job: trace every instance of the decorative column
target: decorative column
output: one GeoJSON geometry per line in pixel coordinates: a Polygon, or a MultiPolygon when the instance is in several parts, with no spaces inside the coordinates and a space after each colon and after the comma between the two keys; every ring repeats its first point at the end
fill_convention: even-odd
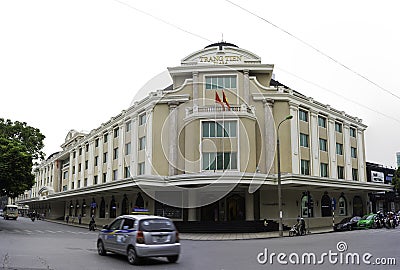
{"type": "Polygon", "coordinates": [[[328,124],[327,129],[328,135],[329,155],[329,168],[331,177],[336,179],[338,178],[337,171],[336,152],[336,144],[335,125],[335,120],[332,118],[328,118],[328,124]]]}
{"type": "Polygon", "coordinates": [[[275,127],[273,115],[273,110],[274,100],[270,99],[265,99],[264,101],[263,99],[264,111],[264,147],[265,163],[263,163],[267,166],[264,168],[260,168],[264,171],[262,172],[268,174],[273,164],[275,153],[275,127]]]}
{"type": "Polygon", "coordinates": [[[131,150],[130,167],[130,171],[132,176],[136,176],[137,174],[137,164],[138,144],[138,134],[137,136],[138,130],[138,118],[137,120],[138,115],[137,114],[133,114],[135,115],[132,115],[132,119],[131,138],[131,150]]]}
{"type": "Polygon", "coordinates": [[[363,130],[358,128],[357,131],[357,148],[358,168],[358,173],[359,181],[366,182],[367,180],[365,176],[365,169],[366,171],[364,156],[365,158],[364,145],[364,134],[363,130]]]}
{"type": "Polygon", "coordinates": [[[245,69],[246,70],[243,70],[244,77],[243,88],[243,98],[246,105],[249,105],[250,91],[249,73],[249,70],[245,69]]]}
{"type": "Polygon", "coordinates": [[[295,174],[300,174],[300,170],[299,143],[298,138],[299,134],[298,115],[298,105],[294,103],[290,102],[289,103],[290,109],[290,113],[293,117],[293,118],[290,122],[291,141],[292,163],[292,173],[295,174]]]}
{"type": "Polygon", "coordinates": [[[124,165],[125,153],[124,149],[125,145],[124,146],[125,138],[125,122],[123,121],[119,126],[118,148],[118,180],[123,179],[124,179],[124,165]]]}
{"type": "Polygon", "coordinates": [[[73,154],[74,150],[76,153],[76,149],[72,149],[72,150],[69,154],[70,156],[69,161],[69,165],[68,182],[68,190],[71,190],[73,179],[73,166],[74,168],[73,159],[73,154]]]}
{"type": "Polygon", "coordinates": [[[98,182],[99,184],[104,182],[106,180],[104,179],[103,178],[103,168],[104,160],[103,162],[104,149],[103,151],[104,147],[103,142],[104,134],[102,134],[102,135],[98,137],[99,141],[98,146],[99,150],[98,151],[98,163],[97,168],[98,182]]]}
{"type": "Polygon", "coordinates": [[[112,128],[107,131],[108,133],[108,141],[107,160],[107,177],[106,182],[111,182],[112,180],[112,173],[113,155],[113,130],[112,128]]]}
{"type": "Polygon", "coordinates": [[[198,73],[199,72],[195,71],[192,73],[193,77],[193,108],[198,107],[199,92],[199,88],[198,73]]]}
{"type": "Polygon", "coordinates": [[[95,147],[95,143],[93,139],[92,138],[89,142],[89,150],[88,167],[88,180],[87,184],[88,186],[92,186],[93,185],[94,171],[94,163],[95,147]]]}
{"type": "Polygon", "coordinates": [[[318,121],[318,116],[316,111],[312,110],[310,110],[310,128],[309,126],[310,134],[310,141],[311,151],[310,155],[311,167],[312,168],[311,173],[312,176],[319,176],[320,174],[320,169],[319,148],[319,142],[318,121]]]}
{"type": "Polygon", "coordinates": [[[169,175],[176,175],[177,173],[177,162],[178,158],[177,156],[178,150],[177,148],[178,144],[177,131],[178,127],[177,124],[178,120],[178,116],[177,107],[179,103],[177,102],[169,102],[168,105],[169,105],[169,109],[170,115],[168,119],[169,119],[169,169],[169,175]]]}
{"type": "Polygon", "coordinates": [[[146,118],[147,116],[146,125],[146,148],[145,153],[146,157],[145,164],[145,174],[152,174],[152,122],[154,105],[150,105],[152,106],[146,110],[146,118]]]}
{"type": "Polygon", "coordinates": [[[254,219],[254,193],[252,193],[250,194],[246,189],[245,194],[245,207],[246,207],[245,211],[245,215],[246,221],[253,221],[254,219]]]}
{"type": "Polygon", "coordinates": [[[81,183],[80,187],[81,189],[84,185],[84,180],[85,176],[84,178],[85,172],[85,161],[86,161],[85,157],[86,153],[84,152],[86,152],[85,145],[81,145],[82,153],[81,157],[80,158],[81,162],[80,160],[81,166],[80,179],[80,183],[81,183]]]}
{"type": "Polygon", "coordinates": [[[345,171],[345,179],[348,180],[352,180],[352,161],[351,152],[350,133],[350,128],[349,124],[345,123],[343,123],[343,130],[344,146],[343,144],[344,151],[345,171]]]}

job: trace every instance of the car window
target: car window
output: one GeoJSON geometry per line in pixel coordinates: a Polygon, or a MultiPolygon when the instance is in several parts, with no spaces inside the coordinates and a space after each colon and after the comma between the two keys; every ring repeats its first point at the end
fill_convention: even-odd
{"type": "Polygon", "coordinates": [[[109,227],[110,230],[116,230],[120,229],[120,227],[122,223],[123,219],[118,219],[114,221],[109,227]]]}
{"type": "Polygon", "coordinates": [[[167,219],[144,219],[146,220],[141,220],[139,226],[139,230],[144,231],[152,232],[153,231],[174,231],[175,229],[173,222],[167,219]]]}
{"type": "Polygon", "coordinates": [[[132,219],[125,218],[127,219],[124,219],[123,227],[122,228],[126,230],[127,229],[133,229],[134,227],[134,220],[132,219]]]}

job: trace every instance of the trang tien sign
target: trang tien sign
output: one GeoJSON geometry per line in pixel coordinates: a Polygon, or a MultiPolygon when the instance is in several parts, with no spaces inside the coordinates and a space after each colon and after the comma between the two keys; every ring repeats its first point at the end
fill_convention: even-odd
{"type": "Polygon", "coordinates": [[[235,62],[243,62],[242,57],[243,56],[231,55],[215,55],[211,56],[200,56],[199,59],[199,63],[206,63],[223,64],[227,64],[235,62]]]}

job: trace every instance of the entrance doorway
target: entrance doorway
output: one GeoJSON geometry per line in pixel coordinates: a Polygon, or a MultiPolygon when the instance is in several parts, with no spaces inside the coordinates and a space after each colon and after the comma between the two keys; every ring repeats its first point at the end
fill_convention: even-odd
{"type": "Polygon", "coordinates": [[[227,219],[228,221],[239,220],[245,220],[245,198],[237,194],[235,194],[230,196],[226,198],[227,210],[227,219]]]}

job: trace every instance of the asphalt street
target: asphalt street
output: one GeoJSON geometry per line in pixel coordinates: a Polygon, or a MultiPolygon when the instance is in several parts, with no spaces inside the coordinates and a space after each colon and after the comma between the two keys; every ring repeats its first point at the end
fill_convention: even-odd
{"type": "Polygon", "coordinates": [[[98,255],[96,249],[97,232],[89,232],[87,229],[43,221],[32,221],[26,218],[20,218],[16,221],[0,219],[0,269],[128,269],[216,269],[220,270],[237,269],[399,269],[400,261],[400,227],[393,229],[363,230],[310,235],[299,237],[272,238],[268,239],[224,241],[201,241],[181,240],[182,252],[179,261],[174,264],[168,263],[165,258],[145,259],[141,265],[135,266],[130,266],[124,256],[109,254],[103,257],[98,255]]]}

